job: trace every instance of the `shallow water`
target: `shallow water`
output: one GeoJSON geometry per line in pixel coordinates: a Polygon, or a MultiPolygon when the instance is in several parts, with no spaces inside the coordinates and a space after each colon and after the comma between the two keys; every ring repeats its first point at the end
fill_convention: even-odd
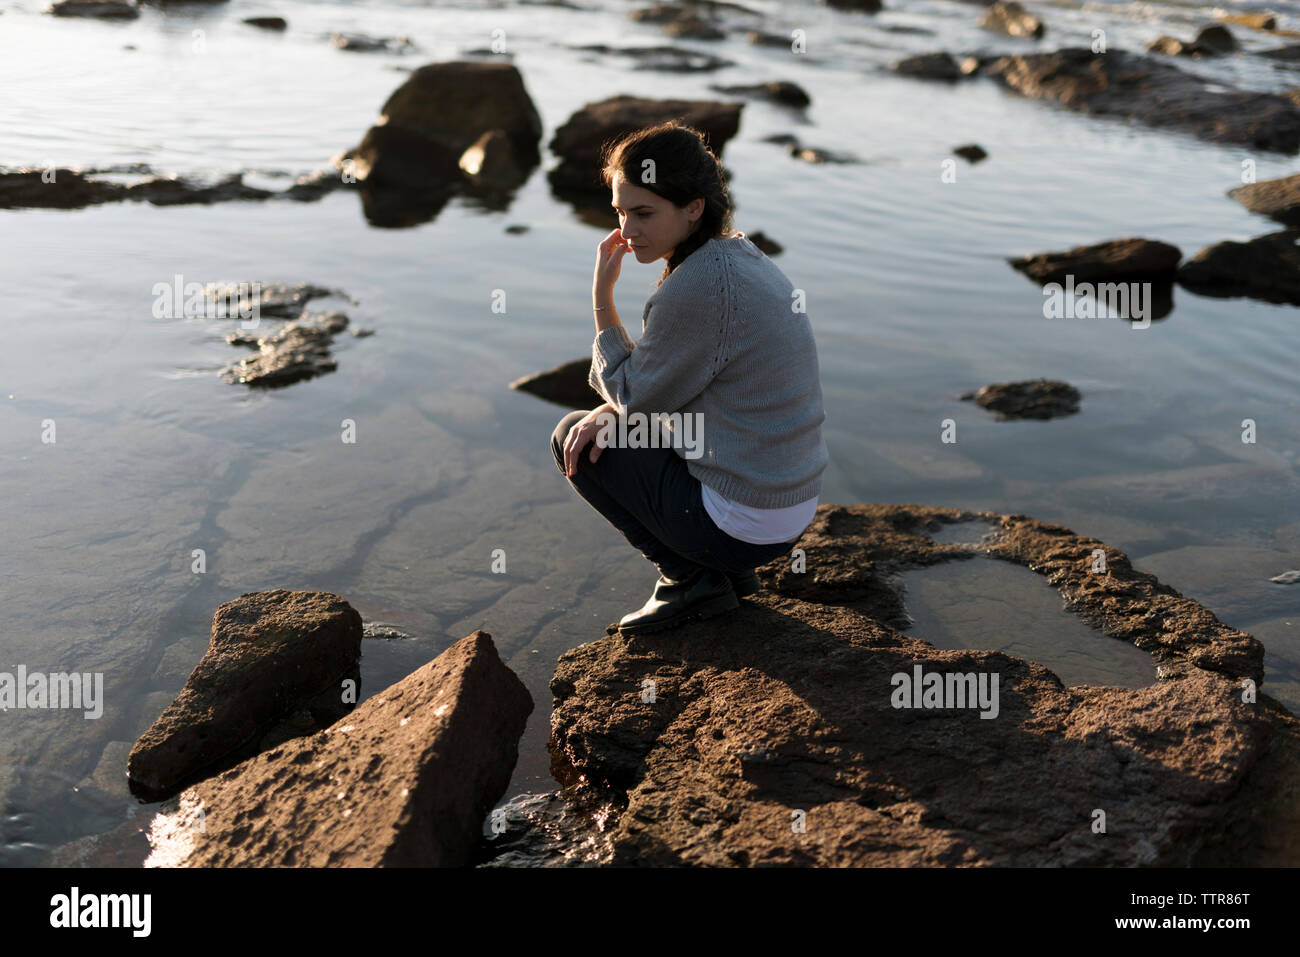
{"type": "Polygon", "coordinates": [[[1052,670],[1066,686],[1088,684],[1130,688],[1144,688],[1156,682],[1156,667],[1152,657],[1131,644],[1105,636],[1065,609],[1061,594],[1034,571],[1006,561],[977,557],[899,573],[905,592],[904,605],[913,623],[904,633],[923,638],[940,649],[989,649],[1037,662],[1052,670]]]}
{"type": "MultiPolygon", "coordinates": [[[[594,12],[535,6],[229,2],[210,9],[184,7],[121,24],[42,17],[37,3],[0,3],[0,164],[101,166],[142,161],[169,173],[308,172],[357,142],[407,68],[482,46],[502,26],[549,135],[581,104],[613,93],[710,98],[709,84],[791,78],[814,98],[805,118],[754,101],[726,150],[740,230],[764,231],[787,247],[774,261],[807,295],[820,352],[830,455],[822,502],[906,502],[1026,513],[1099,538],[1267,645],[1265,691],[1300,708],[1300,590],[1267,579],[1300,564],[1298,342],[1295,308],[1175,293],[1174,313],[1140,331],[1117,319],[1044,320],[1040,290],[1006,265],[1003,258],[1135,234],[1177,243],[1187,255],[1224,238],[1245,239],[1275,228],[1224,196],[1250,157],[1261,179],[1295,172],[1295,159],[1242,152],[1028,102],[983,81],[949,87],[896,78],[877,68],[910,51],[1032,48],[973,28],[975,7],[935,0],[867,19],[808,4],[763,4],[772,31],[805,26],[813,59],[729,40],[682,45],[724,53],[739,65],[710,74],[651,73],[566,49],[579,43],[669,42],[620,15],[634,4],[602,4],[594,12]],[[1002,422],[957,396],[987,383],[1040,376],[1065,379],[1084,393],[1080,414],[1049,422],[1002,422]],[[410,36],[424,51],[412,56],[346,54],[323,40],[331,30],[410,36]],[[762,137],[792,130],[810,145],[857,153],[862,165],[798,164],[762,137]],[[953,146],[975,140],[991,157],[941,184],[939,166],[953,146]],[[259,32],[238,19],[277,12],[291,22],[285,36],[259,32]],[[1259,442],[1243,445],[1240,421],[1257,419],[1259,442]],[[939,442],[943,419],[956,420],[958,443],[939,442]],[[920,26],[934,35],[887,32],[887,24],[920,26]]],[[[420,637],[365,643],[363,694],[382,688],[481,626],[536,699],[508,796],[553,789],[545,750],[554,659],[643,602],[656,574],[556,473],[546,442],[564,410],[508,390],[508,381],[590,351],[589,284],[597,230],[556,199],[538,170],[503,214],[456,199],[434,221],[406,231],[370,228],[350,192],[311,203],[246,203],[168,208],[123,203],[77,211],[1,210],[4,358],[0,368],[0,500],[6,502],[0,592],[7,617],[0,669],[103,671],[105,716],[30,711],[0,715],[0,864],[40,864],[50,849],[109,827],[134,806],[122,778],[126,750],[180,689],[204,649],[215,606],[244,592],[276,587],[325,589],[344,595],[364,616],[420,637]],[[190,280],[311,281],[347,290],[352,322],[378,331],[371,339],[339,338],[337,373],[262,395],[220,382],[215,372],[236,357],[222,321],[152,319],[152,285],[179,273],[190,280]],[[339,440],[344,418],[357,422],[356,445],[339,440]],[[494,548],[506,549],[506,574],[490,571],[494,548]],[[207,573],[190,572],[194,548],[206,551],[207,573]],[[508,292],[507,314],[490,310],[496,288],[508,292]],[[56,421],[57,443],[40,442],[44,419],[56,421]]],[[[1084,41],[1101,19],[1114,46],[1133,47],[1206,18],[1190,5],[1036,4],[1049,24],[1048,48],[1084,41]]],[[[1187,67],[1261,90],[1300,83],[1300,72],[1237,57],[1187,67]]],[[[617,306],[631,330],[661,268],[626,265],[617,306]]],[[[987,606],[960,624],[988,635],[1000,611],[987,606]]],[[[1254,47],[1275,42],[1238,31],[1254,47]]]]}

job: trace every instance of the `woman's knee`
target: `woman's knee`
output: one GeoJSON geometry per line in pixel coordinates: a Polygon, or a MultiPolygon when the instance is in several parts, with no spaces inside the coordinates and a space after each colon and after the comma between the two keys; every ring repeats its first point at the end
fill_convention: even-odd
{"type": "Polygon", "coordinates": [[[590,410],[574,410],[564,416],[559,422],[553,431],[551,439],[551,450],[558,467],[563,471],[563,448],[566,437],[572,426],[588,414],[590,410]]]}

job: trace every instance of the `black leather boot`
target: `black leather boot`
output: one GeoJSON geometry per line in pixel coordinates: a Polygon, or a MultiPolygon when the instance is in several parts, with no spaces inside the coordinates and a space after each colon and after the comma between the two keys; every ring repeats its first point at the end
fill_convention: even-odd
{"type": "Polygon", "coordinates": [[[728,575],[737,598],[742,598],[756,593],[761,590],[761,582],[753,569],[739,575],[728,575]]]}
{"type": "Polygon", "coordinates": [[[625,616],[619,622],[618,631],[624,634],[638,634],[676,627],[688,621],[705,619],[737,608],[739,604],[730,580],[724,573],[708,568],[701,568],[686,578],[675,582],[660,576],[655,586],[652,596],[641,609],[625,616]]]}

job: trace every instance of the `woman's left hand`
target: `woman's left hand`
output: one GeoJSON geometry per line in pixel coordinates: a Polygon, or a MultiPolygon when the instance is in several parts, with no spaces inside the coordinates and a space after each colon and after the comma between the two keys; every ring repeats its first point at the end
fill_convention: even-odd
{"type": "Polygon", "coordinates": [[[603,239],[598,246],[597,258],[593,280],[593,293],[611,292],[620,275],[623,255],[630,250],[629,244],[622,238],[621,229],[616,228],[603,239]]]}

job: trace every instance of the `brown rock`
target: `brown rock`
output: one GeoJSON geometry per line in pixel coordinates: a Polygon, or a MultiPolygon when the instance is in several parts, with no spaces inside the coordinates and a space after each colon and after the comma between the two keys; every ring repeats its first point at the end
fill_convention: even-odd
{"type": "Polygon", "coordinates": [[[1224,241],[1205,248],[1183,264],[1178,273],[1178,282],[1197,294],[1220,297],[1246,296],[1274,303],[1300,305],[1300,229],[1289,229],[1258,237],[1247,242],[1224,241]]]}
{"type": "Polygon", "coordinates": [[[1066,382],[1039,379],[982,386],[977,392],[963,394],[960,399],[974,401],[982,407],[998,413],[1001,420],[1020,419],[1035,419],[1044,420],[1076,413],[1082,396],[1077,389],[1066,382]]]}
{"type": "Polygon", "coordinates": [[[909,56],[891,64],[894,71],[904,75],[918,78],[950,81],[960,79],[967,74],[960,67],[955,59],[948,52],[934,52],[909,56]]]}
{"type": "Polygon", "coordinates": [[[416,191],[442,187],[458,178],[458,160],[485,132],[500,128],[508,138],[518,166],[529,170],[540,161],[538,146],[542,130],[540,118],[517,69],[509,63],[465,60],[429,64],[418,69],[384,102],[379,120],[350,154],[350,171],[358,183],[416,191]]]}
{"type": "Polygon", "coordinates": [[[738,132],[742,104],[695,100],[661,100],[619,95],[588,104],[576,112],[558,128],[548,147],[561,158],[561,163],[547,174],[552,186],[563,193],[609,194],[599,179],[601,148],[608,141],[640,128],[674,120],[701,130],[714,154],[720,157],[727,141],[738,132]]]}
{"type": "Polygon", "coordinates": [[[1220,14],[1220,19],[1226,22],[1254,29],[1271,31],[1276,29],[1276,19],[1273,15],[1257,13],[1220,14]]]}
{"type": "Polygon", "coordinates": [[[504,130],[495,129],[486,132],[462,154],[458,162],[460,168],[475,186],[489,189],[505,191],[517,188],[527,179],[529,169],[520,166],[508,135],[504,130]]]}
{"type": "Polygon", "coordinates": [[[604,404],[605,399],[592,388],[588,380],[591,369],[591,357],[587,357],[565,363],[548,370],[523,377],[510,383],[510,388],[527,393],[570,409],[592,409],[604,404]]]}
{"type": "Polygon", "coordinates": [[[827,5],[838,9],[856,11],[871,14],[880,12],[883,8],[882,0],[826,0],[827,5]]]}
{"type": "Polygon", "coordinates": [[[64,17],[85,17],[105,19],[134,19],[139,17],[138,7],[127,0],[60,0],[46,11],[55,16],[64,17]]]}
{"type": "Polygon", "coordinates": [[[1214,24],[1202,28],[1198,33],[1194,41],[1196,46],[1219,53],[1228,53],[1236,51],[1239,47],[1235,37],[1227,27],[1220,24],[1214,24]]]}
{"type": "Polygon", "coordinates": [[[209,647],[176,699],[133,745],[126,770],[133,784],[153,798],[173,791],[187,780],[252,747],[287,720],[309,731],[327,725],[352,708],[343,702],[342,681],[356,678],[362,632],[360,616],[344,599],[331,593],[278,590],[248,593],[220,605],[213,618],[209,647]]]}
{"type": "Polygon", "coordinates": [[[636,639],[610,635],[562,655],[554,679],[553,752],[566,780],[611,796],[620,809],[606,828],[615,864],[647,866],[815,865],[820,866],[1186,866],[1212,859],[1296,864],[1296,849],[1266,845],[1278,821],[1296,822],[1297,729],[1264,705],[1242,703],[1240,681],[1262,676],[1262,647],[1100,542],[1024,516],[913,506],[822,506],[798,545],[806,554],[806,572],[796,572],[784,558],[758,570],[768,588],[727,617],[636,639]],[[1067,686],[1043,666],[994,651],[944,651],[893,629],[903,603],[890,578],[899,568],[964,558],[979,553],[1028,566],[1060,591],[1068,607],[1116,638],[1149,650],[1161,665],[1157,683],[1145,689],[1067,686]],[[998,716],[984,720],[976,709],[894,708],[894,675],[910,678],[918,665],[926,670],[999,675],[998,716]],[[999,536],[981,545],[939,545],[926,534],[943,523],[977,519],[995,523],[999,536]],[[1256,776],[1257,764],[1290,776],[1282,782],[1256,776]],[[1091,571],[1097,549],[1106,556],[1106,572],[1091,571]],[[1098,809],[1106,814],[1104,834],[1093,832],[1098,809]],[[1233,827],[1234,844],[1216,837],[1224,825],[1233,827]]]}
{"type": "MultiPolygon", "coordinates": [[[[329,351],[335,336],[346,328],[349,320],[344,313],[334,312],[321,314],[306,314],[272,334],[258,338],[255,343],[259,353],[239,360],[221,371],[221,377],[227,382],[267,388],[282,387],[336,370],[338,364],[329,351]]],[[[227,339],[234,345],[250,345],[248,337],[237,334],[236,338],[227,339]]]]}
{"type": "Polygon", "coordinates": [[[1013,267],[1041,283],[1064,282],[1072,275],[1075,283],[1138,280],[1171,280],[1181,257],[1180,249],[1167,243],[1140,238],[1126,238],[1077,247],[1061,252],[1044,253],[1007,260],[1013,267]]]}
{"type": "Polygon", "coordinates": [[[999,0],[989,6],[979,20],[979,26],[985,29],[1006,34],[1015,37],[1025,37],[1040,38],[1044,35],[1045,27],[1041,19],[1030,13],[1015,0],[999,0]]]}
{"type": "Polygon", "coordinates": [[[804,108],[811,104],[811,99],[805,90],[797,84],[787,81],[770,81],[765,83],[732,85],[716,85],[709,87],[714,91],[728,95],[755,97],[797,108],[804,108]]]}
{"type": "Polygon", "coordinates": [[[311,737],[292,740],[184,792],[155,819],[149,838],[154,850],[146,866],[227,867],[461,867],[471,858],[488,812],[505,792],[517,757],[518,742],[534,704],[523,683],[501,662],[489,634],[477,630],[407,677],[361,703],[350,715],[311,737]]]}
{"type": "Polygon", "coordinates": [[[1268,216],[1287,226],[1300,227],[1300,173],[1285,177],[1244,185],[1228,191],[1227,195],[1237,200],[1250,211],[1268,216]]]}
{"type": "Polygon", "coordinates": [[[1055,100],[1067,108],[1096,115],[1109,115],[1137,120],[1153,127],[1185,130],[1207,140],[1293,154],[1300,150],[1300,108],[1282,96],[1214,86],[1168,62],[1116,49],[1096,55],[1088,48],[1074,47],[1051,52],[1000,57],[980,67],[980,74],[993,76],[1010,89],[1029,97],[1055,100]]]}

